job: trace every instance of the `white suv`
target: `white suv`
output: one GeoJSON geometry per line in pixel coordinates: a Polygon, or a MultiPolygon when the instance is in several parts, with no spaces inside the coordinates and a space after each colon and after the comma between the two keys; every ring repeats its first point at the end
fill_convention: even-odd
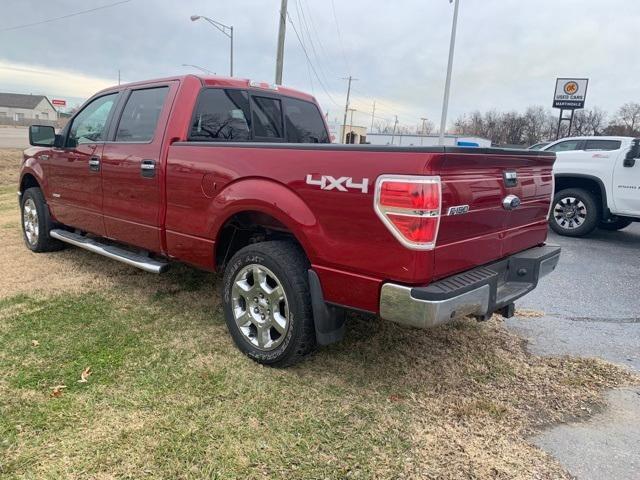
{"type": "Polygon", "coordinates": [[[640,139],[631,137],[606,137],[576,137],[564,138],[545,146],[540,150],[556,152],[557,159],[554,166],[555,182],[555,194],[550,217],[550,226],[556,232],[562,235],[579,237],[589,234],[596,228],[608,230],[618,230],[624,228],[634,221],[640,221],[640,139]]]}

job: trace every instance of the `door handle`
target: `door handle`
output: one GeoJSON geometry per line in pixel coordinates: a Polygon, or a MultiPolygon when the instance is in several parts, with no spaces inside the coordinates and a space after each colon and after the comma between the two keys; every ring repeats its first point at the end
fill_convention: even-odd
{"type": "Polygon", "coordinates": [[[149,178],[153,178],[155,175],[156,162],[154,160],[146,159],[141,161],[141,173],[142,177],[149,178]]]}
{"type": "Polygon", "coordinates": [[[96,172],[100,171],[100,157],[95,155],[91,156],[88,163],[89,163],[89,167],[90,171],[96,172]]]}

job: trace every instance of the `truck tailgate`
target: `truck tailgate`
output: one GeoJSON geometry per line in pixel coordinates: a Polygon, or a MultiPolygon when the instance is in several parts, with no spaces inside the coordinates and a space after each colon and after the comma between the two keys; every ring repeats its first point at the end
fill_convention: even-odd
{"type": "Polygon", "coordinates": [[[434,261],[434,278],[440,278],[475,267],[543,243],[547,234],[547,217],[553,189],[552,167],[555,160],[555,154],[543,152],[527,154],[504,151],[483,151],[470,153],[449,153],[434,160],[431,165],[433,173],[440,175],[442,183],[442,213],[434,261]],[[513,194],[521,204],[511,210],[502,205],[505,198],[513,194]],[[506,185],[505,174],[517,177],[517,183],[506,185]]]}

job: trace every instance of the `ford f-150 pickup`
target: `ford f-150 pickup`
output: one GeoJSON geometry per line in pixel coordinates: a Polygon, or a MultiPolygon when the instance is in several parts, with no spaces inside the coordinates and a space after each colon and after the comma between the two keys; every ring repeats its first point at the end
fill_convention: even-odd
{"type": "Polygon", "coordinates": [[[317,347],[342,339],[347,308],[370,312],[397,323],[420,328],[436,326],[466,315],[485,320],[495,313],[512,316],[515,300],[535,288],[540,278],[554,269],[559,259],[559,247],[545,245],[552,192],[554,153],[518,150],[436,147],[426,148],[331,144],[324,118],[313,97],[288,88],[238,79],[189,75],[110,87],[89,99],[58,135],[51,126],[30,127],[30,148],[26,149],[18,185],[25,244],[34,252],[53,251],[68,243],[159,274],[174,260],[212,271],[223,271],[222,298],[227,326],[238,348],[255,361],[284,367],[297,361],[317,347]]]}

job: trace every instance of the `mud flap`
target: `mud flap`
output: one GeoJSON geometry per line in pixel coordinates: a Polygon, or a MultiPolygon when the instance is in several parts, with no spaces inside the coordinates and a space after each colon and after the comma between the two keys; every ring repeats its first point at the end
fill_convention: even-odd
{"type": "Polygon", "coordinates": [[[311,268],[308,272],[309,283],[316,336],[317,343],[320,345],[327,345],[341,341],[344,337],[345,325],[345,313],[344,309],[327,304],[324,300],[323,294],[319,278],[316,273],[311,268]]]}

